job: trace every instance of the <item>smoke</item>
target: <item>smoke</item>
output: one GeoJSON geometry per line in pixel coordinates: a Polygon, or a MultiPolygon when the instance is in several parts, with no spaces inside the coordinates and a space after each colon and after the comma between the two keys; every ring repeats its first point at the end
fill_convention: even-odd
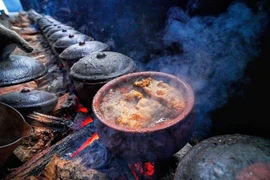
{"type": "Polygon", "coordinates": [[[259,39],[268,20],[267,14],[259,7],[257,12],[253,12],[249,7],[242,3],[234,3],[229,7],[227,11],[217,16],[206,16],[202,17],[198,16],[193,17],[189,17],[181,8],[173,7],[169,10],[167,22],[163,37],[163,41],[167,44],[177,43],[181,45],[183,53],[174,55],[164,53],[163,56],[155,56],[145,64],[144,70],[151,70],[171,73],[184,79],[191,85],[195,93],[196,103],[195,108],[197,115],[195,136],[206,136],[209,132],[211,124],[209,113],[215,109],[220,107],[227,102],[229,88],[232,83],[237,82],[241,78],[248,63],[258,57],[260,53],[260,44],[259,39]]]}
{"type": "Polygon", "coordinates": [[[40,11],[53,16],[60,21],[65,23],[69,23],[82,32],[110,45],[111,50],[120,52],[130,57],[136,62],[138,71],[146,71],[150,70],[159,71],[170,73],[183,78],[191,85],[195,93],[196,102],[195,109],[197,113],[195,136],[207,136],[210,130],[211,124],[210,113],[214,110],[224,105],[228,99],[232,90],[230,86],[234,83],[239,82],[243,76],[248,63],[256,59],[260,54],[261,47],[259,39],[269,19],[266,12],[263,9],[263,1],[258,1],[257,6],[252,10],[245,4],[240,2],[236,2],[230,5],[226,12],[213,16],[190,16],[182,9],[178,7],[172,7],[172,2],[168,1],[135,1],[124,1],[118,0],[108,1],[80,0],[82,1],[70,0],[63,0],[55,1],[41,0],[41,4],[40,11]],[[166,19],[166,24],[165,29],[163,23],[166,19]],[[165,15],[168,9],[167,18],[165,15]]]}

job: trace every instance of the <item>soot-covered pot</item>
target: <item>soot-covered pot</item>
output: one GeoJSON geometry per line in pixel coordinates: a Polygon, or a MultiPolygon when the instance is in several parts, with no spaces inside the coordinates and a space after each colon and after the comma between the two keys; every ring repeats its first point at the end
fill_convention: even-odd
{"type": "Polygon", "coordinates": [[[45,29],[50,26],[52,26],[56,24],[62,24],[60,22],[48,20],[48,19],[44,17],[42,18],[41,18],[37,20],[37,24],[40,30],[43,32],[44,30],[45,29]]]}
{"type": "Polygon", "coordinates": [[[73,27],[65,25],[59,25],[55,26],[51,27],[51,26],[49,27],[44,30],[44,34],[46,38],[50,37],[52,34],[58,31],[60,31],[64,29],[69,30],[74,29],[73,27]]]}
{"type": "Polygon", "coordinates": [[[108,45],[99,41],[82,41],[78,43],[77,43],[66,48],[59,56],[60,59],[62,63],[68,72],[69,72],[72,65],[80,59],[95,52],[107,51],[110,49],[108,45]]]}
{"type": "Polygon", "coordinates": [[[59,55],[67,48],[72,45],[76,44],[80,42],[90,41],[95,40],[91,37],[83,34],[70,34],[67,36],[63,37],[59,39],[53,44],[53,48],[55,52],[59,55]]]}
{"type": "Polygon", "coordinates": [[[29,44],[29,43],[19,36],[16,32],[9,29],[0,24],[0,37],[1,41],[0,48],[0,87],[11,86],[9,85],[14,85],[26,82],[31,81],[40,77],[41,77],[47,73],[47,67],[36,59],[30,58],[26,56],[18,55],[10,55],[17,46],[26,52],[32,52],[33,48],[29,44]]]}
{"type": "Polygon", "coordinates": [[[121,157],[130,162],[145,162],[161,160],[165,160],[169,158],[183,147],[190,139],[193,133],[194,117],[193,107],[195,99],[193,91],[189,85],[182,79],[167,73],[147,71],[148,72],[139,72],[131,73],[121,76],[110,81],[100,88],[93,99],[92,108],[93,112],[96,117],[95,124],[99,138],[106,147],[116,156],[121,157]]]}
{"type": "Polygon", "coordinates": [[[188,151],[180,162],[176,170],[174,180],[184,179],[201,180],[206,180],[210,179],[217,180],[222,179],[226,180],[228,179],[232,180],[263,179],[269,179],[270,175],[270,140],[259,137],[249,135],[235,134],[229,134],[209,138],[194,146],[188,151]]]}
{"type": "Polygon", "coordinates": [[[80,100],[82,104],[86,106],[90,112],[91,111],[92,99],[99,88],[109,81],[115,78],[125,74],[133,72],[135,70],[136,66],[135,62],[130,58],[122,54],[117,52],[107,51],[101,52],[95,52],[89,55],[82,58],[71,67],[70,72],[70,76],[73,81],[73,83],[76,93],[80,100]]]}
{"type": "Polygon", "coordinates": [[[58,101],[58,97],[54,94],[43,90],[38,90],[25,88],[20,91],[13,92],[1,95],[0,97],[0,101],[13,107],[16,109],[25,116],[30,113],[34,111],[42,113],[47,114],[51,113],[55,107],[58,101]]]}
{"type": "Polygon", "coordinates": [[[51,29],[52,29],[64,26],[64,24],[53,24],[50,26],[46,27],[43,31],[44,35],[45,34],[51,29]]]}
{"type": "Polygon", "coordinates": [[[73,29],[63,29],[59,31],[57,31],[51,34],[48,38],[49,43],[52,45],[59,39],[63,37],[68,36],[71,34],[82,34],[78,31],[73,29]]]}

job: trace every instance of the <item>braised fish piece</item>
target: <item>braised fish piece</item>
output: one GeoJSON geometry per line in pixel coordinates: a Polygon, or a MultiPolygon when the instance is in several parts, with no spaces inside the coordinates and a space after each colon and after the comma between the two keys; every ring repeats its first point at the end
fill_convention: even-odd
{"type": "Polygon", "coordinates": [[[128,126],[134,128],[140,128],[145,127],[149,124],[156,119],[160,119],[164,114],[165,110],[163,106],[157,101],[144,98],[141,98],[134,109],[126,108],[128,107],[123,107],[122,112],[120,116],[116,121],[117,124],[124,126],[128,126]]]}
{"type": "Polygon", "coordinates": [[[144,97],[144,95],[140,92],[135,90],[131,90],[130,92],[124,94],[125,99],[130,100],[130,101],[133,100],[140,99],[144,97]]]}
{"type": "Polygon", "coordinates": [[[142,87],[145,92],[149,95],[155,99],[165,102],[168,107],[174,109],[174,112],[178,114],[180,114],[183,110],[185,106],[185,102],[183,96],[180,91],[166,83],[162,82],[164,81],[159,81],[149,77],[150,78],[143,79],[139,81],[134,82],[134,85],[137,86],[142,87]]]}

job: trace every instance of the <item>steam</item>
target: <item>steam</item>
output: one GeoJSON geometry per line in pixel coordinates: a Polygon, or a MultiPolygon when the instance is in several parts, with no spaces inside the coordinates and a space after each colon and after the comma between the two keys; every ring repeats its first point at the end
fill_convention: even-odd
{"type": "Polygon", "coordinates": [[[152,70],[165,72],[174,74],[185,79],[192,87],[195,93],[196,101],[196,129],[195,136],[207,136],[211,123],[209,112],[227,103],[229,86],[241,78],[248,63],[258,57],[260,52],[260,47],[259,38],[267,22],[267,14],[259,8],[256,14],[252,10],[243,3],[235,3],[230,6],[226,12],[215,17],[213,16],[202,17],[198,16],[194,17],[189,17],[181,8],[173,7],[169,10],[167,22],[163,39],[165,43],[170,44],[175,43],[180,44],[183,49],[183,53],[175,55],[166,55],[153,58],[144,66],[145,70],[152,70]]]}

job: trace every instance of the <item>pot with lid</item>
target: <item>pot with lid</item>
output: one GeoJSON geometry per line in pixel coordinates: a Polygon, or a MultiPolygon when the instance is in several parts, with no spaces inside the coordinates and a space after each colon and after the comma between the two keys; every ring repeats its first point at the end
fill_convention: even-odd
{"type": "Polygon", "coordinates": [[[35,59],[20,55],[10,55],[17,46],[26,52],[32,52],[33,48],[29,44],[29,43],[19,36],[16,32],[9,29],[0,24],[0,37],[1,41],[0,48],[0,87],[11,86],[9,85],[14,85],[30,81],[41,77],[47,73],[47,67],[39,61],[35,59]]]}
{"type": "Polygon", "coordinates": [[[90,41],[95,40],[91,37],[83,34],[70,34],[67,36],[65,36],[59,39],[54,43],[52,48],[53,48],[55,52],[59,55],[67,48],[70,46],[80,42],[90,41]]]}
{"type": "Polygon", "coordinates": [[[73,84],[77,95],[80,101],[90,112],[92,108],[91,109],[92,103],[92,99],[97,91],[105,84],[109,81],[115,78],[135,71],[136,65],[134,61],[130,58],[120,53],[111,51],[105,51],[101,52],[95,52],[80,59],[78,62],[74,63],[70,70],[70,76],[73,81],[73,84]]]}
{"type": "Polygon", "coordinates": [[[57,31],[51,34],[48,38],[48,40],[52,47],[53,43],[54,43],[59,39],[63,37],[67,36],[71,34],[82,34],[78,31],[73,29],[63,29],[59,31],[57,31]]]}
{"type": "Polygon", "coordinates": [[[44,33],[45,37],[47,38],[52,34],[58,31],[60,31],[64,29],[68,30],[73,29],[74,29],[73,27],[65,25],[59,25],[55,26],[50,26],[45,29],[43,33],[44,33]]]}
{"type": "Polygon", "coordinates": [[[58,101],[58,99],[56,95],[52,93],[42,90],[38,90],[25,88],[20,91],[11,92],[0,96],[0,102],[2,102],[11,106],[18,110],[22,115],[26,117],[28,114],[34,112],[34,111],[39,112],[44,114],[48,114],[52,112],[56,105],[58,101]]]}
{"type": "Polygon", "coordinates": [[[53,26],[55,24],[62,24],[60,22],[56,22],[48,20],[48,19],[44,17],[42,18],[41,18],[37,20],[37,24],[40,30],[43,32],[44,30],[45,29],[50,26],[53,26]]]}
{"type": "Polygon", "coordinates": [[[60,59],[65,68],[69,73],[70,71],[70,69],[74,63],[78,61],[80,59],[95,52],[108,51],[110,49],[108,45],[99,41],[82,41],[78,43],[77,43],[66,48],[59,56],[60,59]]]}
{"type": "Polygon", "coordinates": [[[233,180],[262,179],[269,179],[270,175],[270,140],[260,137],[241,134],[225,134],[227,135],[222,135],[211,137],[202,141],[194,146],[184,155],[177,168],[175,173],[174,180],[185,179],[199,180],[206,179],[228,179],[233,180]]]}

